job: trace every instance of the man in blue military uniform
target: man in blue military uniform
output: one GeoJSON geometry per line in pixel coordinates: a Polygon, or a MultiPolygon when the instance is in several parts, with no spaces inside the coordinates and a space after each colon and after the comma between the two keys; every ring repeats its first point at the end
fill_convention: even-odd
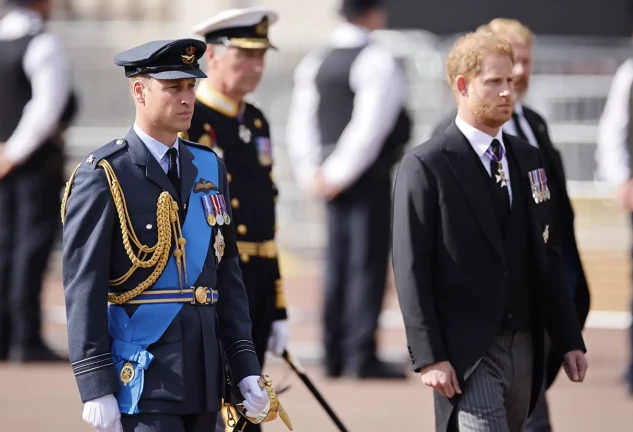
{"type": "Polygon", "coordinates": [[[62,219],[64,223],[63,276],[68,322],[69,354],[84,408],[83,420],[101,432],[118,431],[211,431],[224,396],[225,362],[244,398],[243,405],[248,416],[262,415],[270,398],[261,386],[260,369],[252,340],[247,298],[241,276],[231,209],[226,169],[223,161],[207,148],[179,139],[178,132],[189,128],[194,108],[196,78],[206,77],[197,64],[207,46],[194,38],[171,41],[154,41],[116,55],[115,63],[124,68],[137,111],[134,126],[124,138],[114,140],[87,156],[70,178],[63,198],[62,219]],[[224,224],[213,223],[223,218],[224,224]]]}

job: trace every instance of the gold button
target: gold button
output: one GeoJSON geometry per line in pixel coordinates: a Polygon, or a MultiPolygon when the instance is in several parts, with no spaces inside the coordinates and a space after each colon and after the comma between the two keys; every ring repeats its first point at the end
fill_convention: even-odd
{"type": "Polygon", "coordinates": [[[232,207],[236,209],[240,207],[239,206],[240,204],[238,199],[237,198],[233,198],[231,201],[231,203],[232,207]]]}
{"type": "Polygon", "coordinates": [[[237,232],[241,235],[245,235],[247,232],[247,227],[244,225],[242,224],[237,227],[237,232]]]}
{"type": "Polygon", "coordinates": [[[273,179],[273,174],[272,169],[269,173],[269,177],[272,181],[273,179]]]}
{"type": "Polygon", "coordinates": [[[241,254],[240,257],[242,262],[247,263],[250,261],[250,258],[248,254],[241,254]]]}
{"type": "Polygon", "coordinates": [[[232,181],[232,177],[230,173],[227,173],[227,179],[229,183],[232,181]]]}
{"type": "Polygon", "coordinates": [[[276,223],[273,227],[273,230],[276,234],[277,230],[277,226],[276,223]]]}

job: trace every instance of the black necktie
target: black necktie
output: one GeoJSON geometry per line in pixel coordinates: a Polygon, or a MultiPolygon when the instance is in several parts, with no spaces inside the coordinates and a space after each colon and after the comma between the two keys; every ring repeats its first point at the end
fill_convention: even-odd
{"type": "Polygon", "coordinates": [[[515,110],[512,115],[512,119],[517,132],[518,137],[524,140],[529,143],[530,142],[520,124],[519,120],[518,115],[515,110]]]}
{"type": "Polygon", "coordinates": [[[178,150],[172,147],[167,151],[167,155],[169,159],[169,166],[167,174],[168,177],[178,193],[180,193],[180,182],[178,174],[178,168],[177,164],[178,154],[178,150]]]}
{"type": "Polygon", "coordinates": [[[493,195],[493,201],[495,208],[495,212],[497,216],[503,232],[505,232],[505,228],[510,210],[510,202],[508,189],[509,185],[504,181],[507,175],[501,168],[502,167],[501,162],[502,158],[500,142],[495,138],[491,143],[490,148],[495,157],[499,162],[491,159],[490,163],[491,175],[494,186],[492,187],[493,195]]]}

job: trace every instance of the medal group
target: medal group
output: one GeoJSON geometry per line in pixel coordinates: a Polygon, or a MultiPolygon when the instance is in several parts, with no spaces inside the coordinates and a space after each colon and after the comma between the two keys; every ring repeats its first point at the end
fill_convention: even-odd
{"type": "Polygon", "coordinates": [[[533,200],[537,203],[541,203],[550,199],[551,198],[551,194],[547,184],[547,179],[545,171],[543,168],[539,168],[528,173],[530,181],[532,193],[533,200]]]}
{"type": "Polygon", "coordinates": [[[223,195],[219,194],[215,194],[213,195],[203,195],[201,198],[206,220],[210,226],[230,224],[231,220],[228,214],[226,204],[223,195]]]}

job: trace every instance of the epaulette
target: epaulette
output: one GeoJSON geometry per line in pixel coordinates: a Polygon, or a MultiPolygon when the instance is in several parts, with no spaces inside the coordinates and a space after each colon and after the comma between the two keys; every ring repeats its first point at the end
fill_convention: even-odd
{"type": "Polygon", "coordinates": [[[95,169],[98,165],[98,162],[106,158],[127,147],[127,141],[124,139],[117,139],[112,141],[97,149],[88,155],[85,160],[81,164],[81,168],[95,169]]]}
{"type": "Polygon", "coordinates": [[[266,116],[262,110],[260,105],[255,103],[250,102],[246,102],[247,108],[250,107],[250,109],[254,110],[257,116],[262,120],[268,125],[268,120],[266,116]]]}

